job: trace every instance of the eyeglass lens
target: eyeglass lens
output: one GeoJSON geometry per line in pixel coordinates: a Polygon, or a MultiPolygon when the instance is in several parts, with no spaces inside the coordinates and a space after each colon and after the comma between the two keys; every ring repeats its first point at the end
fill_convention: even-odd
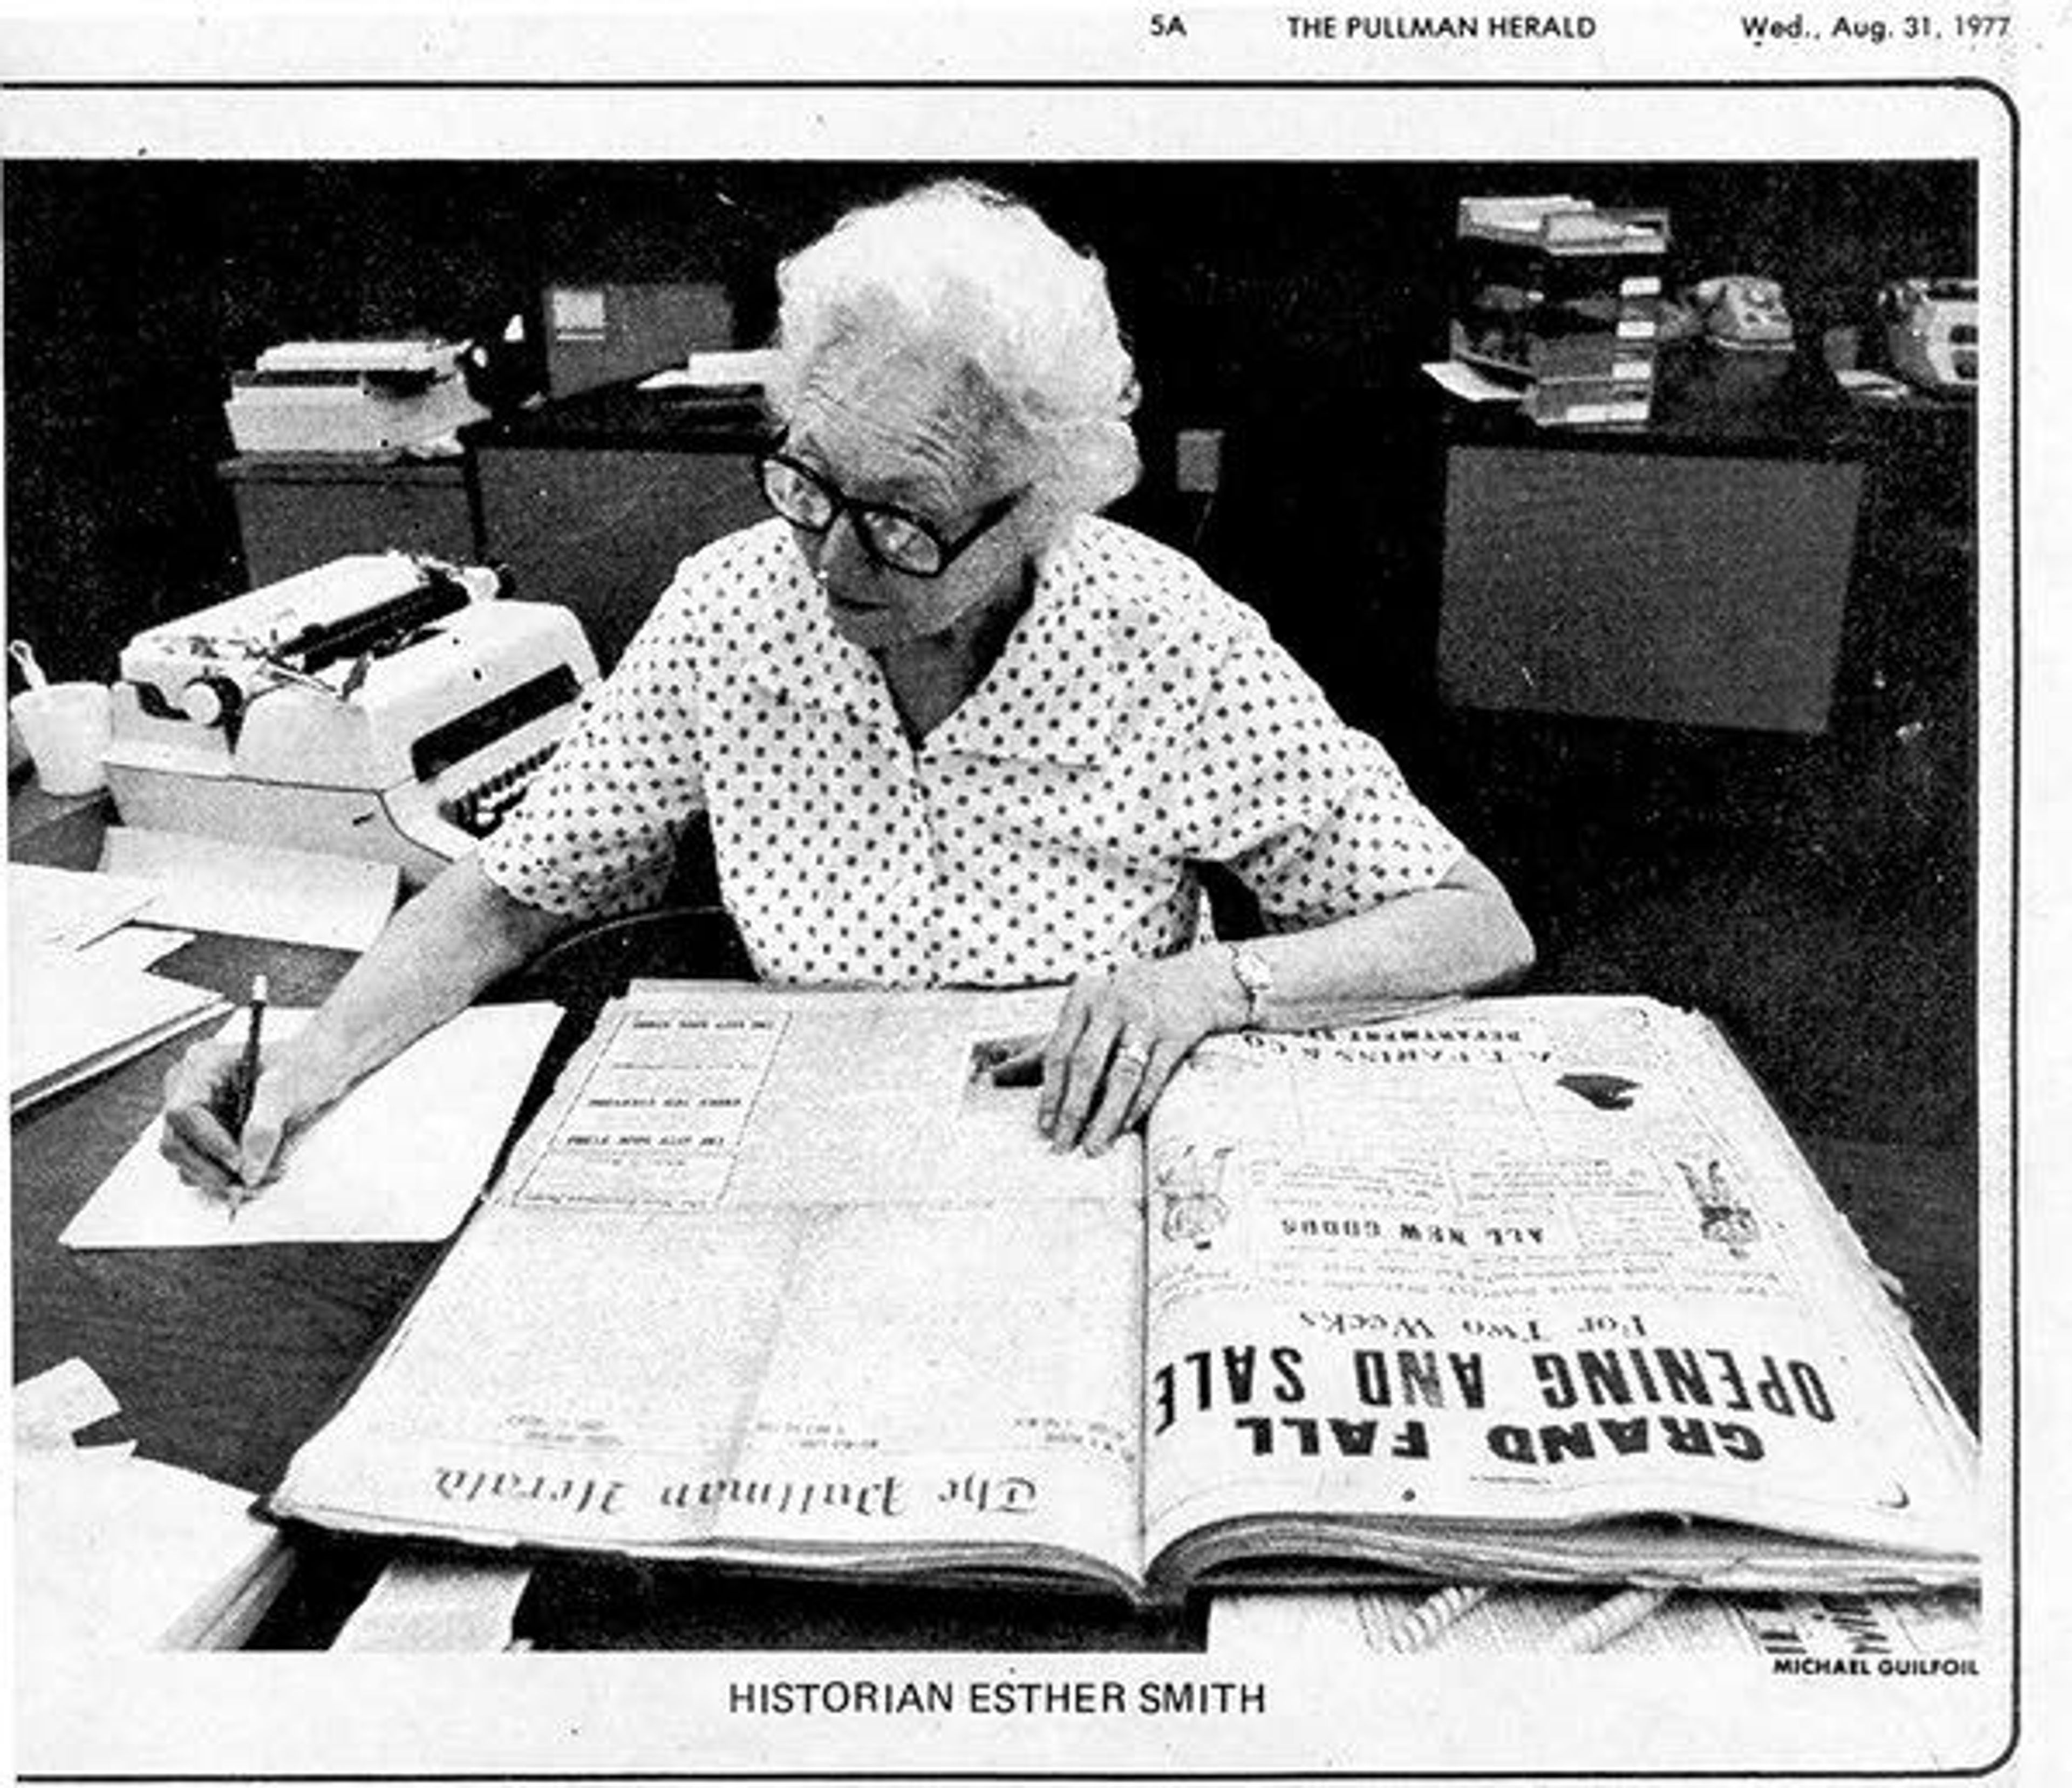
{"type": "Polygon", "coordinates": [[[853,502],[823,479],[787,461],[771,457],[763,461],[762,475],[765,495],[780,517],[815,532],[824,532],[845,508],[876,555],[898,569],[927,574],[938,570],[944,561],[943,544],[924,524],[899,512],[853,502]]]}

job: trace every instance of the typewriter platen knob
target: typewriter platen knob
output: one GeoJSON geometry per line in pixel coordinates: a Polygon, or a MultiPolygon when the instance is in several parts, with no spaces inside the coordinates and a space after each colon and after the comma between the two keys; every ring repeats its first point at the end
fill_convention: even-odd
{"type": "Polygon", "coordinates": [[[183,713],[191,720],[202,725],[228,725],[235,719],[243,703],[242,690],[232,678],[209,672],[191,680],[180,692],[179,704],[183,713]]]}

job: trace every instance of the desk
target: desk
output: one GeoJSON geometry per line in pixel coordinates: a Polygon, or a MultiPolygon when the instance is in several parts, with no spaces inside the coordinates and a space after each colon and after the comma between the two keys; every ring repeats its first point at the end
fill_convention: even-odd
{"type": "MultiPolygon", "coordinates": [[[[326,1414],[441,1252],[430,1245],[339,1245],[80,1254],[59,1247],[58,1232],[156,1112],[160,1083],[184,1042],[173,1042],[24,1113],[14,1121],[15,1369],[23,1378],[77,1354],[105,1377],[123,1409],[110,1431],[136,1438],[143,1453],[257,1493],[271,1487],[294,1450],[326,1414]]],[[[1207,1608],[1137,1617],[1113,1603],[1068,1594],[1000,1596],[878,1586],[814,1587],[572,1560],[542,1567],[519,1622],[541,1647],[885,1648],[1000,1651],[1200,1650],[1207,1608]]],[[[1812,1151],[1877,1256],[1907,1278],[1927,1350],[1967,1412],[1976,1409],[1975,1214],[1969,1174],[1946,1163],[1931,1179],[1918,1151],[1869,1149],[1838,1140],[1812,1151]]],[[[237,998],[263,965],[282,1004],[313,1002],[334,984],[349,959],[338,953],[204,937],[166,960],[166,972],[237,998]]],[[[324,1644],[377,1568],[379,1556],[358,1542],[310,1539],[295,1582],[256,1642],[289,1647],[324,1644]]],[[[105,820],[101,803],[50,804],[27,792],[10,802],[10,841],[17,857],[78,862],[84,838],[105,820]]]]}
{"type": "MultiPolygon", "coordinates": [[[[273,1487],[296,1447],[321,1423],[442,1251],[439,1244],[284,1245],[232,1249],[76,1252],[59,1246],[59,1232],[157,1112],[163,1078],[191,1038],[181,1038],[17,1116],[12,1136],[15,1374],[19,1380],[75,1355],[101,1373],[122,1412],[90,1438],[134,1437],[142,1453],[258,1494],[273,1487]]],[[[808,1586],[574,1560],[543,1567],[520,1615],[520,1629],[541,1648],[890,1648],[1001,1651],[1199,1650],[1207,1609],[1137,1617],[1115,1603],[1068,1594],[1022,1597],[870,1586],[808,1586]]],[[[306,1535],[295,1580],[253,1642],[289,1649],[326,1645],[377,1571],[383,1555],[364,1543],[306,1535]]],[[[163,961],[164,972],[240,1000],[263,967],[282,1005],[314,1004],[350,964],[347,954],[204,936],[163,961]]],[[[56,802],[25,788],[10,802],[10,854],[15,860],[90,867],[109,812],[102,799],[56,802]]]]}
{"type": "MultiPolygon", "coordinates": [[[[185,1035],[14,1117],[11,1150],[14,1371],[19,1380],[76,1355],[105,1379],[122,1409],[101,1436],[135,1438],[142,1453],[256,1493],[270,1487],[295,1447],[332,1405],[403,1302],[438,1257],[435,1247],[419,1245],[78,1252],[59,1246],[59,1232],[157,1113],[162,1079],[193,1038],[185,1035]]],[[[202,936],[163,961],[164,972],[239,1000],[263,966],[282,1005],[314,1004],[335,984],[352,959],[341,952],[202,936]]],[[[92,867],[109,812],[105,799],[57,802],[28,789],[10,799],[10,857],[67,867],[92,867]]],[[[368,1561],[353,1570],[302,1576],[282,1605],[307,1617],[318,1597],[339,1618],[373,1571],[368,1561]]]]}
{"type": "Polygon", "coordinates": [[[1801,356],[1734,356],[1700,347],[1663,350],[1655,416],[1648,424],[1597,430],[1534,427],[1507,409],[1449,405],[1441,413],[1447,487],[1437,672],[1445,699],[1463,707],[1817,735],[1840,723],[1892,725],[1942,716],[1931,686],[1959,680],[1970,657],[1971,406],[1919,398],[1885,409],[1846,398],[1823,367],[1801,356]]]}

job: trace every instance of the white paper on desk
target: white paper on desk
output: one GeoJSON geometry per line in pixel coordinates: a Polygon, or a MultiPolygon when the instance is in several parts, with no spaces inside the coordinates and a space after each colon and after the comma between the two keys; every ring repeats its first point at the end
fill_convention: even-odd
{"type": "Polygon", "coordinates": [[[80,947],[75,954],[83,961],[141,972],[195,939],[193,932],[165,930],[146,925],[126,925],[80,947]]]}
{"type": "Polygon", "coordinates": [[[76,1432],[119,1412],[121,1406],[106,1384],[84,1360],[75,1357],[15,1386],[13,1401],[16,1449],[33,1451],[71,1449],[76,1432]]]}
{"type": "Polygon", "coordinates": [[[126,1060],[221,1011],[224,1003],[214,993],[165,977],[101,964],[79,952],[54,951],[24,943],[9,951],[8,1061],[11,1106],[17,1110],[126,1060]]]}
{"type": "MultiPolygon", "coordinates": [[[[265,1243],[431,1240],[450,1235],[475,1199],[560,1012],[542,1003],[471,1008],[429,1035],[360,1084],[290,1144],[282,1172],[231,1219],[225,1200],[187,1186],[159,1153],[156,1123],[136,1143],[60,1236],[64,1245],[80,1249],[245,1246],[265,1243]]],[[[269,1034],[289,1035],[308,1014],[269,1011],[269,1034]]],[[[240,1035],[241,1017],[224,1034],[240,1035]]]]}
{"type": "Polygon", "coordinates": [[[64,950],[76,949],[123,924],[152,904],[158,894],[154,883],[142,878],[35,865],[10,864],[8,869],[8,917],[10,940],[64,950]]]}
{"type": "Polygon", "coordinates": [[[1503,384],[1463,362],[1450,360],[1421,364],[1420,369],[1449,393],[1464,401],[1478,403],[1508,402],[1515,405],[1520,401],[1523,394],[1519,387],[1503,384]]]}
{"type": "Polygon", "coordinates": [[[390,1561],[334,1641],[331,1649],[337,1651],[490,1653],[510,1649],[515,1613],[531,1579],[530,1562],[498,1558],[405,1556],[390,1561]]]}
{"type": "Polygon", "coordinates": [[[134,828],[115,827],[106,832],[101,861],[103,871],[145,878],[158,891],[151,910],[154,922],[172,927],[354,951],[364,950],[382,931],[395,904],[399,879],[397,866],[322,853],[278,849],[134,828]]]}
{"type": "Polygon", "coordinates": [[[288,1554],[278,1529],[251,1513],[251,1494],[163,1464],[98,1449],[18,1459],[15,1478],[17,1643],[25,1659],[68,1659],[80,1654],[233,1644],[256,1620],[284,1577],[288,1554]]]}

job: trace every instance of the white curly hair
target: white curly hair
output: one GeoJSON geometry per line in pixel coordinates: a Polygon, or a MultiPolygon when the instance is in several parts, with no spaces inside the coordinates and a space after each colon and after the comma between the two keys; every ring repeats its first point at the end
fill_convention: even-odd
{"type": "Polygon", "coordinates": [[[775,416],[788,423],[798,395],[824,356],[860,345],[912,351],[956,369],[979,388],[982,453],[989,462],[1012,465],[1053,521],[1105,507],[1136,484],[1141,465],[1129,417],[1137,402],[1137,385],[1098,257],[1075,250],[1027,205],[980,183],[956,179],[929,183],[890,201],[850,211],[825,235],[779,265],[776,364],[767,391],[775,416]]]}

